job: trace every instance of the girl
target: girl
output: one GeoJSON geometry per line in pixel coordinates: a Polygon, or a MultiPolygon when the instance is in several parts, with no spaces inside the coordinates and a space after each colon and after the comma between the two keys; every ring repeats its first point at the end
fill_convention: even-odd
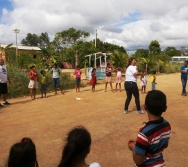
{"type": "Polygon", "coordinates": [[[41,70],[41,75],[42,75],[40,79],[41,85],[41,97],[42,99],[44,94],[44,97],[48,97],[46,95],[46,75],[44,74],[46,74],[44,70],[41,70]]]}
{"type": "Polygon", "coordinates": [[[38,167],[38,164],[36,156],[36,149],[34,144],[30,138],[23,138],[20,142],[15,144],[11,147],[8,162],[8,167],[38,167]]]}
{"type": "Polygon", "coordinates": [[[92,77],[90,81],[90,82],[92,86],[92,92],[95,92],[96,78],[96,70],[97,69],[93,68],[91,73],[91,77],[92,77]]]}
{"type": "Polygon", "coordinates": [[[30,88],[30,95],[32,100],[36,99],[35,94],[36,96],[36,90],[38,87],[38,75],[36,71],[36,67],[34,65],[30,67],[31,71],[29,73],[30,82],[29,83],[28,88],[30,88]]]}
{"type": "Polygon", "coordinates": [[[147,82],[146,75],[146,70],[145,72],[144,70],[143,75],[140,76],[141,84],[140,82],[141,88],[142,93],[145,93],[146,89],[147,82]]]}
{"type": "Polygon", "coordinates": [[[117,87],[119,83],[119,89],[121,93],[121,82],[122,72],[120,67],[119,66],[116,72],[116,81],[115,79],[116,85],[116,93],[117,91],[117,87]]]}
{"type": "Polygon", "coordinates": [[[107,63],[106,72],[105,70],[106,77],[105,90],[106,93],[107,91],[107,86],[109,82],[111,89],[112,93],[113,92],[112,81],[112,71],[111,64],[109,63],[107,63]]]}
{"type": "Polygon", "coordinates": [[[86,163],[86,158],[90,151],[91,139],[90,133],[85,128],[81,126],[82,127],[76,127],[69,132],[67,136],[66,142],[67,142],[64,147],[62,154],[62,158],[60,163],[58,167],[95,167],[99,167],[101,166],[97,163],[96,162],[89,164],[86,163]]]}
{"type": "Polygon", "coordinates": [[[82,73],[79,66],[78,64],[74,72],[74,75],[76,75],[76,92],[80,92],[80,87],[81,77],[81,73],[82,73]]]}

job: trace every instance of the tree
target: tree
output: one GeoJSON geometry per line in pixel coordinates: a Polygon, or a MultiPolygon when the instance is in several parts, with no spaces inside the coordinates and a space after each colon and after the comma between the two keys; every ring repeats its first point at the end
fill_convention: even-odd
{"type": "Polygon", "coordinates": [[[28,33],[26,38],[21,41],[21,44],[24,46],[39,46],[40,38],[35,34],[28,33]]]}
{"type": "Polygon", "coordinates": [[[124,68],[125,67],[127,63],[128,55],[126,53],[118,51],[119,50],[115,50],[111,56],[110,56],[114,66],[117,68],[117,67],[124,68]]]}
{"type": "Polygon", "coordinates": [[[90,34],[87,32],[79,30],[77,30],[73,28],[68,28],[70,29],[60,32],[56,33],[53,43],[55,44],[57,49],[59,50],[60,48],[60,50],[66,48],[68,48],[74,45],[79,41],[84,41],[90,34]]]}
{"type": "Polygon", "coordinates": [[[174,56],[181,56],[181,52],[174,47],[172,46],[167,46],[169,47],[165,48],[164,53],[165,54],[171,57],[174,56]]]}
{"type": "Polygon", "coordinates": [[[42,49],[48,48],[47,47],[50,42],[50,37],[49,39],[48,34],[46,31],[45,33],[41,33],[41,35],[39,37],[39,47],[42,49]]]}
{"type": "Polygon", "coordinates": [[[161,50],[159,42],[157,40],[153,40],[153,42],[152,40],[149,46],[149,54],[152,54],[157,55],[161,53],[161,50]]]}

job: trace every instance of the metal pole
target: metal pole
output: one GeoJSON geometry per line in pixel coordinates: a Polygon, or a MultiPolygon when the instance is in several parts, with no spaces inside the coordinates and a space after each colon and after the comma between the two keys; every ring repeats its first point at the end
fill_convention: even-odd
{"type": "MultiPolygon", "coordinates": [[[[96,32],[95,43],[95,47],[96,49],[96,45],[97,35],[97,30],[96,28],[96,32]]],[[[96,68],[96,52],[95,54],[95,59],[94,64],[94,68],[96,68]]]]}
{"type": "Polygon", "coordinates": [[[18,51],[17,38],[17,34],[21,31],[19,29],[15,29],[13,30],[16,35],[16,56],[18,56],[18,51]]]}

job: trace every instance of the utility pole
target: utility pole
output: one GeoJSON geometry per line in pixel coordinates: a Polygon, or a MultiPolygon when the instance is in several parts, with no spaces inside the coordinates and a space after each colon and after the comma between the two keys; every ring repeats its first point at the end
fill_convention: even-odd
{"type": "Polygon", "coordinates": [[[19,29],[15,29],[13,30],[16,35],[16,58],[18,56],[18,52],[17,39],[17,34],[21,31],[19,29]]]}
{"type": "MultiPolygon", "coordinates": [[[[97,35],[97,28],[96,30],[95,43],[95,49],[96,47],[97,35]]],[[[95,62],[94,66],[96,69],[96,52],[95,55],[95,62]]]]}

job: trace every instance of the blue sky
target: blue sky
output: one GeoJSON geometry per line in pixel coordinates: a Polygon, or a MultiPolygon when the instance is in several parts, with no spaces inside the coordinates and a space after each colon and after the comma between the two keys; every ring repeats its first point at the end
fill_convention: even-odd
{"type": "Polygon", "coordinates": [[[8,0],[0,0],[0,17],[2,14],[2,9],[5,8],[8,10],[12,10],[11,2],[8,0]]]}
{"type": "Polygon", "coordinates": [[[15,34],[12,30],[16,28],[20,30],[18,37],[18,44],[20,44],[22,39],[26,38],[27,34],[30,33],[39,35],[43,32],[47,32],[51,41],[54,39],[55,34],[73,27],[77,29],[89,32],[90,34],[89,40],[95,39],[95,30],[97,29],[98,37],[100,40],[122,46],[128,51],[135,51],[136,49],[147,48],[152,40],[157,40],[160,44],[162,49],[169,46],[173,46],[179,48],[183,46],[188,47],[188,29],[184,27],[188,27],[188,4],[187,0],[171,0],[170,3],[166,0],[119,0],[118,1],[112,0],[55,0],[51,1],[47,0],[0,0],[0,44],[6,44],[15,43],[15,34]],[[7,9],[2,12],[2,8],[7,9]]]}

